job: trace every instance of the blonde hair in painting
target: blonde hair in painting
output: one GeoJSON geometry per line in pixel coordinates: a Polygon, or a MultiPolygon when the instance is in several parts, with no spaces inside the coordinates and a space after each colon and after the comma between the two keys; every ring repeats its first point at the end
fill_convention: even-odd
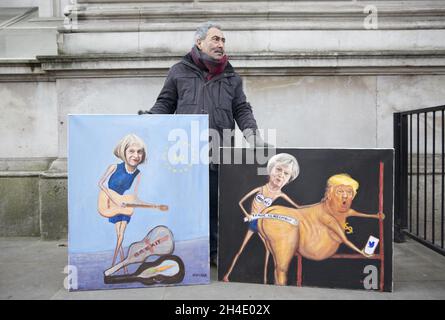
{"type": "Polygon", "coordinates": [[[344,173],[340,174],[337,174],[330,177],[327,182],[327,188],[332,187],[340,185],[345,185],[350,186],[354,189],[354,194],[356,194],[359,187],[359,183],[355,180],[348,174],[344,173]]]}
{"type": "Polygon", "coordinates": [[[147,155],[147,150],[146,146],[144,142],[141,138],[134,134],[127,134],[119,141],[114,150],[114,155],[119,158],[125,162],[125,153],[128,147],[131,145],[135,144],[139,146],[143,149],[143,154],[142,159],[140,163],[145,163],[147,155]]]}

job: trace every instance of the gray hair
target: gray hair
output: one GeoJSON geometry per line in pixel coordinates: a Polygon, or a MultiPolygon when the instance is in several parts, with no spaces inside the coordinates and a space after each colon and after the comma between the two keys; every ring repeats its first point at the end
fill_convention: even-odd
{"type": "Polygon", "coordinates": [[[299,174],[299,165],[296,158],[294,156],[287,153],[279,153],[281,154],[277,154],[270,158],[267,164],[267,171],[269,175],[274,167],[278,164],[292,165],[292,169],[291,176],[288,183],[296,179],[299,174]]]}
{"type": "Polygon", "coordinates": [[[195,34],[194,38],[195,44],[197,40],[201,40],[205,39],[210,28],[215,28],[222,31],[222,29],[220,25],[216,23],[211,21],[207,21],[199,26],[198,27],[195,33],[195,34]]]}
{"type": "Polygon", "coordinates": [[[144,142],[141,138],[134,134],[128,134],[122,138],[118,143],[115,148],[113,153],[117,157],[126,162],[125,152],[130,145],[135,144],[139,145],[143,150],[143,154],[140,164],[144,163],[146,160],[147,152],[147,148],[144,142]]]}

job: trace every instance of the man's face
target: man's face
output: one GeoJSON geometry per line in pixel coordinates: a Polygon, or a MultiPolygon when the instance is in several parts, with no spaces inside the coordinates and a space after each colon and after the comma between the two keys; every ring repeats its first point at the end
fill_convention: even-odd
{"type": "Polygon", "coordinates": [[[206,38],[202,40],[197,40],[197,45],[199,49],[214,59],[219,60],[224,56],[225,52],[225,39],[222,31],[218,29],[213,27],[208,30],[206,38]]]}
{"type": "Polygon", "coordinates": [[[343,213],[347,212],[350,208],[352,204],[352,200],[355,198],[354,190],[351,186],[343,185],[332,186],[329,194],[328,199],[330,205],[336,212],[343,213]]]}

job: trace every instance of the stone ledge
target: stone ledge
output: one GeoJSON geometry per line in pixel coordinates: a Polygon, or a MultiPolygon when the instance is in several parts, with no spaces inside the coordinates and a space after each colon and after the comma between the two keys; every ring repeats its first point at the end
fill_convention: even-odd
{"type": "Polygon", "coordinates": [[[31,177],[40,177],[46,179],[67,179],[67,158],[18,158],[14,159],[6,158],[0,158],[0,177],[16,178],[31,177]]]}
{"type": "MultiPolygon", "coordinates": [[[[379,53],[383,51],[406,52],[413,50],[438,51],[445,50],[445,29],[425,30],[417,30],[265,30],[250,30],[224,31],[228,40],[226,49],[229,55],[240,55],[247,53],[252,55],[271,54],[290,54],[305,52],[318,52],[322,53],[341,52],[375,52],[379,53]]],[[[85,54],[146,55],[160,54],[169,55],[181,55],[189,51],[193,44],[193,31],[179,31],[141,32],[100,32],[63,34],[59,38],[59,55],[81,55],[85,54]]]]}
{"type": "Polygon", "coordinates": [[[52,157],[53,158],[0,158],[0,172],[12,172],[10,173],[19,172],[40,172],[48,170],[51,164],[56,158],[52,157]]]}
{"type": "Polygon", "coordinates": [[[48,173],[56,174],[61,173],[66,173],[68,169],[68,167],[67,158],[56,158],[51,164],[48,170],[48,173]]]}
{"type": "MultiPolygon", "coordinates": [[[[242,53],[231,55],[231,62],[239,74],[244,76],[261,75],[269,76],[282,75],[368,75],[445,74],[445,50],[426,50],[419,51],[324,52],[263,53],[242,53]]],[[[35,60],[0,60],[0,81],[54,81],[58,78],[95,77],[164,77],[170,67],[181,59],[182,55],[154,53],[147,55],[103,54],[75,55],[39,56],[35,60]]]]}
{"type": "MultiPolygon", "coordinates": [[[[77,3],[84,4],[102,4],[117,3],[121,3],[124,1],[120,0],[77,0],[77,3]]],[[[130,2],[134,3],[149,2],[161,2],[158,0],[131,0],[130,2]]],[[[173,2],[171,3],[178,2],[194,2],[194,0],[166,0],[163,2],[173,2]]],[[[201,1],[203,0],[198,0],[201,1]]],[[[221,0],[217,0],[219,1],[221,0]]]]}
{"type": "Polygon", "coordinates": [[[38,60],[34,59],[0,59],[0,75],[18,75],[27,74],[40,75],[45,73],[41,68],[41,64],[38,60]]]}
{"type": "Polygon", "coordinates": [[[366,6],[371,5],[377,8],[379,25],[379,29],[398,29],[445,28],[445,22],[442,18],[445,14],[445,4],[437,1],[376,1],[357,2],[349,1],[242,1],[203,1],[184,3],[176,3],[159,1],[151,3],[126,3],[122,1],[118,3],[106,1],[85,1],[72,7],[67,16],[75,19],[76,26],[61,27],[60,32],[73,33],[81,32],[140,31],[195,31],[197,23],[208,20],[214,20],[219,22],[225,30],[292,30],[317,29],[321,30],[340,29],[364,29],[363,23],[364,19],[368,14],[363,11],[366,6]]]}
{"type": "Polygon", "coordinates": [[[5,171],[0,171],[0,177],[14,178],[27,177],[39,177],[43,174],[41,172],[29,171],[11,171],[13,172],[5,171]]]}
{"type": "MultiPolygon", "coordinates": [[[[435,51],[396,51],[366,52],[299,52],[295,53],[241,54],[231,55],[231,62],[241,75],[280,75],[303,74],[339,74],[422,74],[439,73],[443,74],[445,66],[445,49],[435,51]]],[[[79,72],[96,74],[104,71],[116,74],[140,76],[164,76],[169,68],[181,59],[181,55],[168,54],[170,55],[153,54],[145,56],[141,55],[99,55],[43,57],[38,57],[42,64],[42,70],[53,72],[67,76],[79,72]]]]}
{"type": "Polygon", "coordinates": [[[39,175],[43,179],[66,179],[68,178],[68,174],[66,173],[55,173],[45,172],[39,175]]]}

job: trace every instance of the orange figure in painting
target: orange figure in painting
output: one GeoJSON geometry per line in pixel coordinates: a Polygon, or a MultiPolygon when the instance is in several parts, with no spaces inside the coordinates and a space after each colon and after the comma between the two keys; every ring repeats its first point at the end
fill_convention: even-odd
{"type": "Polygon", "coordinates": [[[384,219],[384,213],[372,214],[365,214],[351,209],[352,202],[357,193],[360,184],[347,174],[337,174],[328,179],[324,198],[317,204],[302,207],[297,209],[281,206],[275,206],[265,209],[264,214],[278,214],[295,220],[297,224],[291,224],[275,219],[261,219],[258,223],[259,233],[266,243],[267,248],[272,252],[275,268],[275,284],[286,285],[288,268],[292,258],[295,254],[299,254],[305,258],[318,261],[326,259],[334,255],[342,243],[366,257],[371,257],[348,240],[345,234],[346,219],[353,216],[367,218],[384,219]]]}
{"type": "MultiPolygon", "coordinates": [[[[256,188],[247,193],[240,201],[239,205],[245,216],[245,221],[249,221],[249,226],[240,248],[234,257],[232,262],[228,270],[224,276],[223,281],[228,282],[231,273],[238,259],[248,242],[255,233],[258,233],[258,224],[259,218],[267,218],[261,214],[265,211],[264,210],[271,206],[274,201],[281,197],[297,208],[300,207],[282,191],[283,187],[292,181],[295,180],[299,173],[299,166],[295,157],[286,153],[280,153],[270,158],[267,165],[267,171],[269,175],[268,182],[264,185],[256,188]],[[251,204],[250,213],[245,209],[243,204],[247,199],[255,194],[255,196],[251,204]]],[[[270,252],[263,237],[260,233],[259,236],[265,245],[266,251],[264,271],[264,283],[268,282],[266,271],[270,252]]]]}

